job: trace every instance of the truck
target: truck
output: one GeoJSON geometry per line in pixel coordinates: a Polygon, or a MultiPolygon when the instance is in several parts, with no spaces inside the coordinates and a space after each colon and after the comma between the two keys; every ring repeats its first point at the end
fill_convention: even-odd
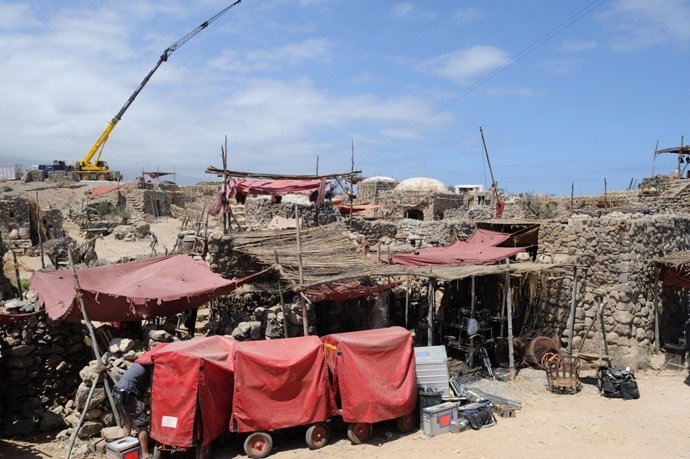
{"type": "Polygon", "coordinates": [[[158,61],[149,73],[145,77],[120,110],[108,123],[100,136],[81,160],[76,161],[73,172],[79,175],[82,179],[99,180],[119,180],[120,176],[119,172],[112,171],[109,167],[107,162],[101,159],[103,149],[111,133],[141,91],[162,63],[167,61],[171,53],[176,50],[193,37],[229,10],[241,2],[243,0],[237,0],[206,21],[201,24],[164,50],[158,61]]]}

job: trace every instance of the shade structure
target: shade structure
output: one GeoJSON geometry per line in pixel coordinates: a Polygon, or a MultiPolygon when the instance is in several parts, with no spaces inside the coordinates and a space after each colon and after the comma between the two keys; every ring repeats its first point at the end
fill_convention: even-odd
{"type": "MultiPolygon", "coordinates": [[[[91,320],[112,322],[138,320],[158,316],[167,316],[197,307],[221,295],[227,294],[264,273],[264,271],[238,279],[226,279],[210,270],[205,262],[193,260],[189,256],[176,254],[127,263],[99,267],[76,269],[77,275],[84,296],[87,314],[91,320]]],[[[30,286],[37,291],[39,300],[44,306],[49,317],[53,320],[81,321],[83,317],[77,299],[71,270],[40,270],[33,273],[30,286]]]]}

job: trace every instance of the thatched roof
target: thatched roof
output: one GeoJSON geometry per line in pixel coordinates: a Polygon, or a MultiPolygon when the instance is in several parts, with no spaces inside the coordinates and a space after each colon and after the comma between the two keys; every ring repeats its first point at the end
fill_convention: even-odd
{"type": "Polygon", "coordinates": [[[678,251],[665,256],[652,259],[652,262],[672,268],[681,268],[685,267],[690,266],[690,251],[678,251]]]}
{"type": "MultiPolygon", "coordinates": [[[[507,270],[514,274],[518,274],[556,269],[566,265],[528,262],[513,263],[509,265],[477,265],[420,267],[414,268],[378,263],[362,252],[353,234],[348,231],[344,223],[339,222],[301,230],[302,261],[304,282],[302,288],[306,288],[328,283],[373,277],[397,277],[404,276],[434,278],[443,282],[475,276],[505,274],[507,270]]],[[[283,278],[291,282],[295,287],[299,286],[299,257],[296,230],[282,230],[239,233],[233,235],[232,248],[255,258],[261,263],[267,265],[277,264],[283,278]]]]}

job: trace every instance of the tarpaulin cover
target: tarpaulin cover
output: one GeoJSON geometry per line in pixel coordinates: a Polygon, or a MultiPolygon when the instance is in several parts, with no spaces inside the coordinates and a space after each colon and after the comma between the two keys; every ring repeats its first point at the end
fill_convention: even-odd
{"type": "Polygon", "coordinates": [[[497,246],[511,237],[511,233],[506,233],[488,230],[487,229],[477,228],[473,233],[467,240],[466,242],[472,244],[479,244],[489,246],[497,246]]]}
{"type": "Polygon", "coordinates": [[[322,186],[322,180],[274,180],[250,181],[240,180],[235,183],[235,192],[242,193],[248,195],[261,195],[282,196],[286,194],[303,194],[310,195],[315,192],[319,191],[320,186],[322,186]]]}
{"type": "Polygon", "coordinates": [[[357,298],[391,290],[402,282],[394,282],[381,285],[365,286],[357,281],[343,283],[333,283],[320,285],[309,288],[303,293],[308,297],[310,301],[342,301],[357,298]]]}
{"type": "Polygon", "coordinates": [[[101,196],[106,194],[110,192],[116,191],[124,187],[125,186],[124,184],[116,187],[95,187],[90,190],[90,195],[94,197],[101,196]]]}
{"type": "MultiPolygon", "coordinates": [[[[408,266],[449,265],[478,265],[491,264],[514,255],[524,250],[524,247],[495,247],[500,243],[508,239],[511,234],[481,229],[477,229],[466,241],[459,241],[444,247],[434,247],[418,250],[413,252],[393,255],[390,259],[382,257],[380,261],[408,266]]],[[[372,254],[373,258],[378,256],[372,254]]]]}
{"type": "Polygon", "coordinates": [[[414,411],[417,401],[417,390],[415,378],[415,356],[410,332],[401,327],[389,327],[389,328],[333,334],[322,337],[326,358],[331,376],[333,392],[344,422],[349,423],[357,422],[370,423],[401,417],[414,411]]]}
{"type": "Polygon", "coordinates": [[[235,381],[232,416],[230,422],[230,432],[247,432],[271,430],[310,424],[327,420],[332,412],[332,407],[326,366],[320,338],[314,336],[260,341],[238,342],[235,347],[235,381]]]}
{"type": "Polygon", "coordinates": [[[142,355],[136,362],[146,365],[154,364],[153,372],[151,410],[151,437],[163,445],[187,448],[200,444],[208,445],[227,429],[232,407],[233,381],[233,351],[236,340],[221,336],[213,336],[205,338],[161,344],[142,355]]]}
{"type": "Polygon", "coordinates": [[[669,267],[663,266],[659,274],[659,279],[666,285],[679,287],[684,288],[690,288],[690,270],[686,269],[676,269],[669,267]]]}
{"type": "MultiPolygon", "coordinates": [[[[205,262],[194,260],[186,255],[170,255],[132,262],[76,270],[84,297],[88,316],[92,320],[109,322],[135,320],[156,316],[166,316],[197,307],[220,295],[227,294],[263,273],[258,273],[239,279],[228,280],[210,270],[205,262]]],[[[35,289],[51,320],[81,321],[82,315],[74,287],[72,270],[60,270],[52,271],[40,270],[34,272],[31,279],[31,288],[35,289]]]]}
{"type": "Polygon", "coordinates": [[[41,311],[36,311],[34,312],[25,313],[9,314],[0,314],[0,326],[10,326],[18,324],[39,313],[41,311]]]}

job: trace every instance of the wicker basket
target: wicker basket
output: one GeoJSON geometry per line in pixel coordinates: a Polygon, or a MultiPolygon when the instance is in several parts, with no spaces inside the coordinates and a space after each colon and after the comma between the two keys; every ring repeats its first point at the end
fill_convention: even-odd
{"type": "Polygon", "coordinates": [[[580,390],[581,386],[579,379],[579,358],[566,354],[562,354],[559,358],[548,361],[545,368],[547,377],[548,390],[555,393],[568,394],[575,394],[580,390]]]}

